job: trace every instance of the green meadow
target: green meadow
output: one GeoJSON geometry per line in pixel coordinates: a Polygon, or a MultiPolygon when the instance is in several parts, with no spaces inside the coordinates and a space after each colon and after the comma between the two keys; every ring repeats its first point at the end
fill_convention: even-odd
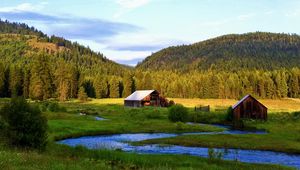
{"type": "MultiPolygon", "coordinates": [[[[38,104],[48,120],[48,143],[45,151],[32,150],[21,148],[16,148],[8,145],[5,138],[1,137],[0,148],[0,169],[271,169],[293,169],[277,165],[254,164],[244,163],[233,161],[229,161],[181,155],[153,155],[129,153],[123,152],[119,150],[114,151],[102,150],[89,150],[83,147],[74,147],[74,148],[56,143],[57,140],[82,136],[128,133],[151,132],[203,132],[222,131],[225,129],[207,125],[199,126],[180,123],[173,123],[168,120],[168,112],[167,108],[156,108],[152,107],[138,108],[127,108],[122,105],[123,99],[97,99],[82,103],[76,100],[60,103],[58,107],[49,110],[43,103],[32,102],[32,104],[38,104]],[[96,121],[94,116],[100,116],[108,120],[100,121],[96,121]],[[87,115],[79,115],[84,112],[87,115]]],[[[297,105],[300,101],[292,99],[270,101],[268,108],[272,111],[267,122],[255,121],[245,121],[247,127],[267,130],[269,134],[259,135],[203,135],[181,136],[172,138],[149,140],[143,141],[137,144],[153,143],[164,144],[173,144],[187,146],[197,146],[252,149],[279,151],[293,153],[300,153],[300,121],[299,114],[294,111],[298,110],[297,105]],[[278,104],[283,106],[278,109],[278,104]]],[[[185,106],[189,107],[189,121],[195,121],[203,123],[226,123],[226,110],[228,106],[235,102],[234,100],[223,100],[227,102],[220,102],[219,99],[214,100],[187,99],[191,101],[184,102],[186,99],[173,99],[178,103],[182,102],[185,106]],[[195,114],[192,106],[185,103],[193,102],[194,105],[206,104],[209,103],[215,109],[210,113],[197,113],[197,119],[195,119],[195,114]]],[[[9,100],[7,99],[1,99],[1,105],[9,100]]]]}

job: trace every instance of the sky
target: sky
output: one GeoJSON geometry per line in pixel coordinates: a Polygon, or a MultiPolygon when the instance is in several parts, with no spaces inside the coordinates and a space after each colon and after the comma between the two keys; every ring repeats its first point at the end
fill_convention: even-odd
{"type": "Polygon", "coordinates": [[[166,47],[193,43],[227,34],[239,34],[258,31],[282,33],[293,33],[300,34],[300,0],[0,0],[0,19],[25,23],[38,29],[49,35],[54,35],[63,37],[72,41],[76,41],[83,45],[88,46],[93,50],[102,53],[108,58],[119,63],[130,65],[134,66],[148,56],[166,47]]]}

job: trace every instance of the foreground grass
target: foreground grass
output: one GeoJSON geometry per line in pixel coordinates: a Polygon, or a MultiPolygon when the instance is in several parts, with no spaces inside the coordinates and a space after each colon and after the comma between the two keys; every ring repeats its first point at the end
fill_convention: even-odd
{"type": "Polygon", "coordinates": [[[88,150],[82,147],[73,148],[51,143],[45,152],[41,153],[34,151],[29,151],[14,149],[10,149],[4,146],[0,146],[0,169],[30,169],[35,170],[70,169],[74,170],[85,169],[192,169],[221,170],[243,169],[244,170],[253,170],[257,169],[262,170],[277,170],[293,169],[274,165],[250,164],[230,161],[214,160],[190,156],[162,155],[145,155],[130,153],[126,153],[118,151],[94,150],[88,150]]]}
{"type": "MultiPolygon", "coordinates": [[[[192,132],[215,131],[222,131],[223,129],[207,125],[199,126],[174,123],[167,120],[167,108],[154,108],[150,107],[137,109],[133,108],[125,108],[117,103],[123,100],[117,99],[106,99],[104,100],[93,100],[86,103],[79,103],[76,101],[61,103],[68,110],[59,112],[43,112],[48,119],[49,131],[49,143],[45,152],[28,151],[17,149],[11,149],[0,141],[0,169],[105,169],[292,169],[274,165],[250,164],[231,161],[213,160],[191,156],[177,155],[146,155],[142,154],[126,153],[119,151],[104,151],[90,150],[80,147],[73,148],[61,145],[55,143],[56,140],[73,137],[104,134],[125,133],[156,132],[192,132]],[[96,121],[94,116],[100,116],[108,119],[103,121],[96,121]],[[87,116],[80,116],[79,112],[88,112],[87,116]],[[114,104],[107,104],[111,102],[114,104]]],[[[284,150],[299,150],[299,122],[290,123],[273,121],[269,123],[255,122],[250,124],[257,128],[265,128],[271,133],[267,135],[235,135],[223,135],[180,136],[184,138],[177,138],[167,139],[174,144],[192,146],[200,146],[205,143],[209,143],[211,147],[221,147],[225,145],[229,147],[246,148],[252,145],[258,148],[263,148],[263,146],[259,146],[259,140],[261,145],[278,147],[284,150]],[[236,146],[228,145],[235,142],[236,146]],[[265,140],[270,142],[260,142],[265,140]]],[[[197,117],[197,120],[204,122],[208,121],[217,122],[225,117],[221,112],[217,112],[208,116],[197,117]]],[[[169,143],[165,141],[156,141],[152,143],[169,143]]]]}

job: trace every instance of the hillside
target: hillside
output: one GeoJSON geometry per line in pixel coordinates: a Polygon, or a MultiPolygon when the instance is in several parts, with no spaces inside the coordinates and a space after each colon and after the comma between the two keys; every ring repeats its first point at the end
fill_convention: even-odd
{"type": "Polygon", "coordinates": [[[227,35],[208,40],[193,44],[166,48],[153,54],[137,65],[137,69],[148,70],[174,70],[183,71],[200,70],[202,71],[212,69],[210,70],[225,71],[237,71],[243,69],[251,70],[255,69],[266,70],[274,70],[282,67],[289,68],[300,66],[300,36],[296,35],[255,32],[257,33],[235,34],[227,35]]]}
{"type": "Polygon", "coordinates": [[[57,37],[53,35],[50,37],[40,31],[37,30],[33,27],[29,27],[28,25],[20,23],[11,23],[7,21],[0,21],[0,54],[1,60],[9,60],[21,62],[24,57],[28,63],[28,56],[31,56],[40,52],[44,52],[48,54],[55,60],[57,60],[53,57],[58,57],[63,59],[67,62],[77,65],[79,68],[84,69],[95,67],[97,67],[99,72],[106,73],[115,74],[119,75],[124,71],[125,67],[107,59],[103,54],[95,52],[88,48],[78,44],[77,42],[72,42],[60,37],[57,37]]]}
{"type": "Polygon", "coordinates": [[[60,37],[52,36],[50,37],[38,30],[25,24],[7,22],[9,21],[0,21],[0,97],[9,97],[15,95],[22,96],[29,98],[42,100],[54,97],[58,97],[63,100],[71,98],[77,97],[78,89],[82,86],[89,97],[95,97],[96,95],[100,97],[109,97],[113,91],[118,98],[121,91],[108,88],[111,87],[119,86],[119,81],[127,71],[130,71],[129,67],[118,64],[106,58],[103,54],[95,52],[88,48],[60,37]],[[101,89],[94,88],[93,84],[102,84],[101,89]]]}

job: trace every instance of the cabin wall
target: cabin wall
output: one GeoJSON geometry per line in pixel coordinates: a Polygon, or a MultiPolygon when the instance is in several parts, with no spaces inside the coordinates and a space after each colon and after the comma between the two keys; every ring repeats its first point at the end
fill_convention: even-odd
{"type": "Polygon", "coordinates": [[[246,99],[236,107],[233,111],[233,116],[235,120],[239,120],[241,118],[258,119],[266,120],[267,118],[267,108],[254,99],[250,97],[246,99]]]}
{"type": "Polygon", "coordinates": [[[158,92],[154,91],[154,92],[147,96],[142,100],[142,105],[145,106],[161,106],[160,103],[160,97],[158,92]]]}
{"type": "Polygon", "coordinates": [[[142,101],[124,101],[124,106],[131,107],[142,107],[141,102],[142,101]]]}

